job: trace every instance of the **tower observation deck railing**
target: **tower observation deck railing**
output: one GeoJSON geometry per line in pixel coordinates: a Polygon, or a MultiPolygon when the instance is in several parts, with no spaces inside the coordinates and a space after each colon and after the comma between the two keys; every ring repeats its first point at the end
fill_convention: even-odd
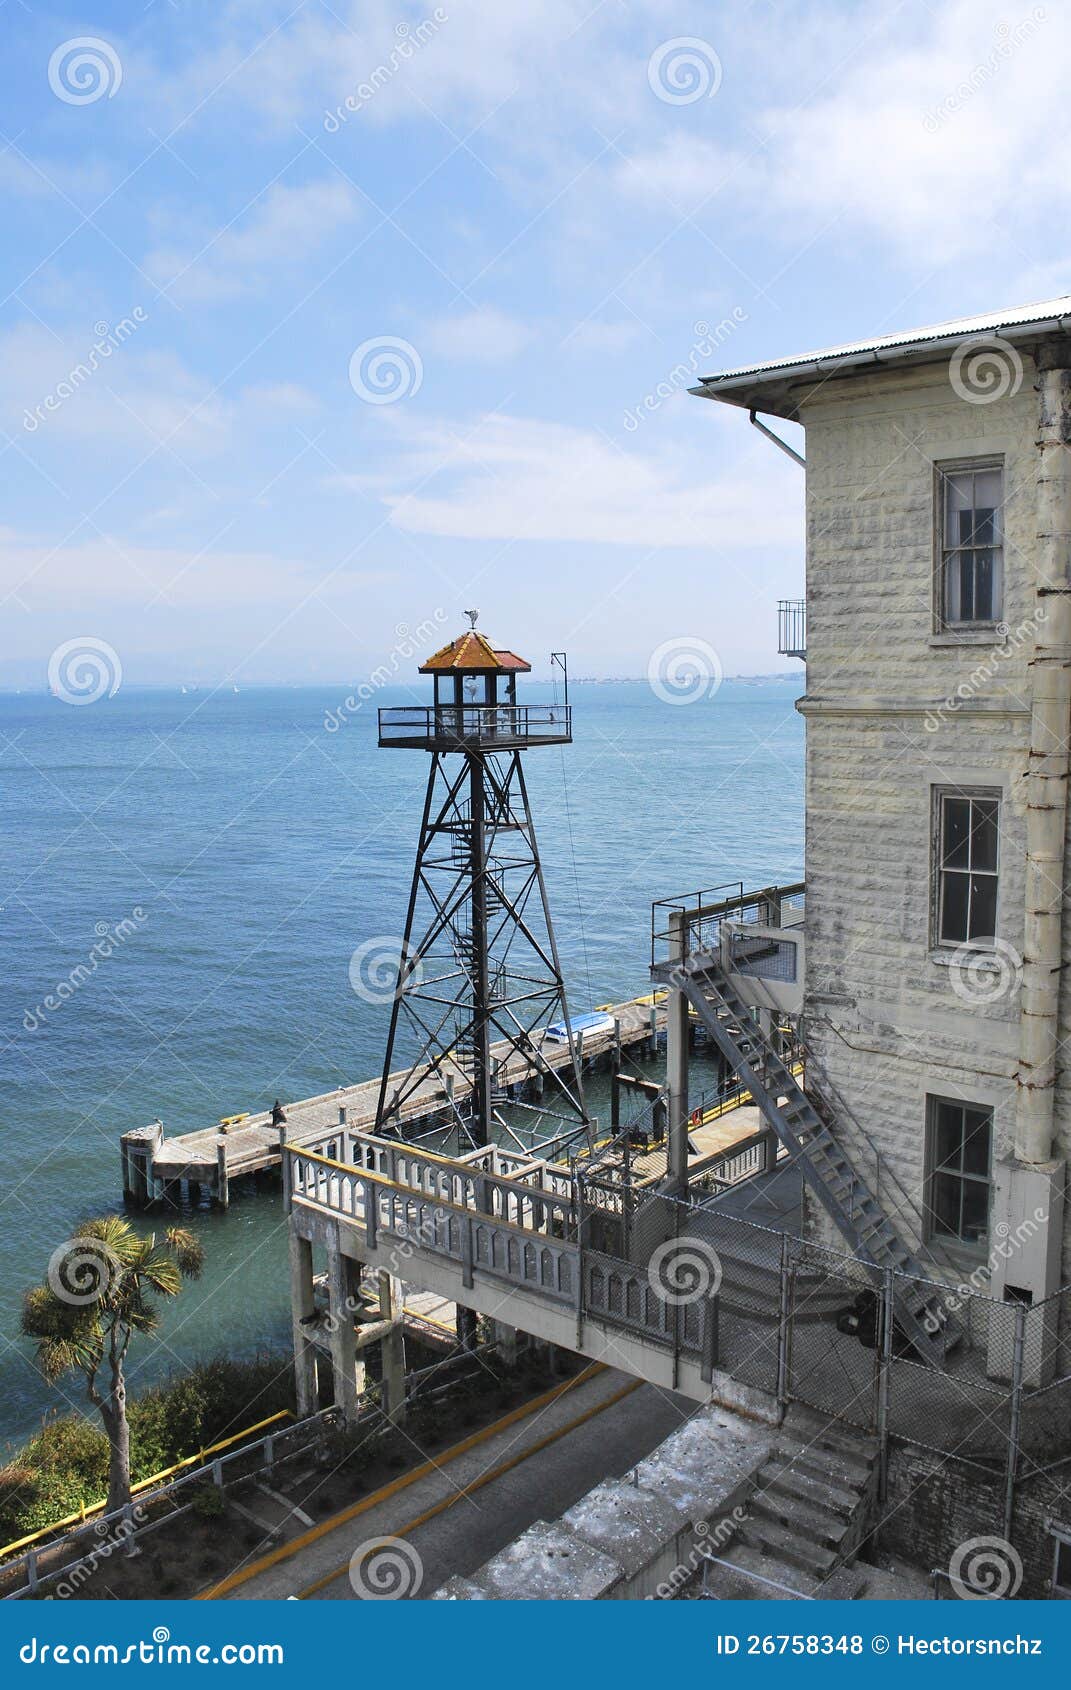
{"type": "Polygon", "coordinates": [[[435,750],[466,749],[514,749],[533,744],[563,744],[571,742],[571,706],[562,704],[441,705],[388,707],[379,709],[379,745],[384,746],[410,746],[435,750]]]}

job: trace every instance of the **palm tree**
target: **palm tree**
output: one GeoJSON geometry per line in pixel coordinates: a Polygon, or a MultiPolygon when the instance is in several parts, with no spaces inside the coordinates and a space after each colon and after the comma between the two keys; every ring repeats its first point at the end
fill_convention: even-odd
{"type": "Polygon", "coordinates": [[[37,1341],[37,1362],[50,1384],[72,1369],[84,1374],[88,1399],[99,1411],[109,1443],[109,1486],[106,1508],[109,1513],[130,1503],[130,1453],[125,1370],[127,1352],[133,1335],[156,1331],[161,1319],[156,1299],[176,1297],[184,1280],[200,1276],[204,1252],[196,1236],[182,1228],[169,1228],[162,1239],[140,1236],[123,1217],[108,1215],[86,1221],[51,1257],[45,1281],[26,1293],[21,1322],[22,1332],[37,1341]]]}

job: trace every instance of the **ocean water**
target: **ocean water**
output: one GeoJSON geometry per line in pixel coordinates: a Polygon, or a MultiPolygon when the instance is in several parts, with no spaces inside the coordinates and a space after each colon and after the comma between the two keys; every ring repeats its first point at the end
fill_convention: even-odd
{"type": "MultiPolygon", "coordinates": [[[[357,998],[349,984],[349,957],[365,939],[401,932],[428,760],[420,752],[378,749],[371,703],[328,731],[346,688],[181,692],[126,690],[82,708],[42,695],[0,696],[0,902],[4,963],[0,976],[0,1123],[4,1152],[0,1238],[0,1440],[22,1437],[46,1409],[81,1403],[74,1380],[58,1392],[43,1384],[17,1328],[20,1299],[78,1220],[121,1203],[119,1133],[160,1116],[169,1132],[210,1124],[222,1115],[314,1094],[379,1072],[387,1011],[357,998]],[[44,999],[77,970],[77,983],[53,1012],[44,999]],[[92,965],[92,950],[111,934],[111,955],[92,965]]],[[[772,684],[726,682],[712,700],[667,705],[640,682],[573,685],[574,745],[531,751],[525,766],[572,1011],[647,989],[651,899],[739,880],[756,885],[803,874],[803,729],[793,702],[802,687],[792,676],[772,684]]],[[[228,1214],[195,1213],[208,1255],[205,1276],[169,1309],[160,1339],[134,1346],[130,1369],[133,1390],[223,1348],[245,1353],[289,1338],[284,1234],[277,1194],[238,1193],[228,1214]]],[[[413,691],[384,689],[374,703],[413,703],[413,691]]],[[[548,691],[532,682],[524,696],[538,702],[548,691]]]]}

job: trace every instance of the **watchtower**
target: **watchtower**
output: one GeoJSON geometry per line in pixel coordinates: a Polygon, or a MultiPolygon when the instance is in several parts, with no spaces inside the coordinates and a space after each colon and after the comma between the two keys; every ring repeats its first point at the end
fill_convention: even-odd
{"type": "Polygon", "coordinates": [[[383,708],[379,712],[379,745],[424,751],[431,758],[396,993],[393,1005],[377,1113],[377,1130],[398,1130],[415,1091],[436,1076],[444,1085],[463,1134],[475,1145],[493,1142],[496,1111],[518,1080],[531,1079],[540,1101],[510,1104],[564,1121],[563,1139],[589,1127],[564,986],[522,765],[522,752],[572,742],[566,654],[551,654],[562,683],[562,700],[549,703],[517,703],[517,678],[532,666],[511,651],[495,648],[476,628],[477,612],[469,611],[471,628],[433,655],[418,671],[434,678],[433,702],[429,706],[383,708]],[[390,1080],[402,1024],[412,1058],[401,1079],[390,1080]]]}

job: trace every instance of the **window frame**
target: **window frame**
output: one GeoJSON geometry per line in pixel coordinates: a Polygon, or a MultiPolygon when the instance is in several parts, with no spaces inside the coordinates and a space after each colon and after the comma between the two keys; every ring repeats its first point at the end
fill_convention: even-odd
{"type": "Polygon", "coordinates": [[[933,536],[934,634],[942,635],[997,633],[1003,624],[1005,600],[1004,560],[1006,547],[1003,514],[1006,507],[1005,459],[1003,453],[935,462],[933,468],[933,536]],[[994,593],[994,616],[987,620],[950,620],[946,614],[946,552],[987,549],[946,547],[946,481],[957,475],[982,473],[995,470],[1001,476],[1001,494],[999,508],[1001,514],[1000,545],[991,549],[998,555],[994,593]]]}
{"type": "Polygon", "coordinates": [[[995,1108],[992,1104],[968,1099],[926,1093],[926,1104],[924,1210],[926,1243],[935,1243],[947,1250],[974,1259],[986,1259],[989,1249],[990,1222],[994,1184],[993,1173],[995,1138],[995,1108]],[[938,1165],[936,1156],[938,1111],[943,1104],[963,1111],[970,1110],[987,1115],[989,1132],[987,1172],[986,1176],[938,1165]],[[987,1193],[985,1232],[979,1240],[971,1240],[942,1230],[936,1225],[937,1213],[934,1197],[935,1182],[940,1172],[957,1179],[963,1184],[983,1185],[987,1193]]]}
{"type": "Polygon", "coordinates": [[[1053,1598],[1059,1600],[1071,1600],[1071,1583],[1063,1584],[1059,1582],[1061,1549],[1071,1550],[1071,1528],[1051,1521],[1048,1528],[1053,1541],[1053,1556],[1050,1583],[1050,1593],[1053,1598]]]}
{"type": "MultiPolygon", "coordinates": [[[[1001,840],[1001,821],[1004,799],[1003,789],[978,786],[933,785],[932,791],[931,837],[931,949],[947,956],[965,948],[982,953],[995,952],[1000,923],[1002,865],[1001,840]],[[996,865],[993,871],[943,867],[945,804],[947,800],[994,804],[996,808],[996,865]],[[987,875],[995,881],[993,933],[982,937],[957,939],[945,938],[942,932],[943,900],[946,875],[970,875],[975,873],[987,875]]],[[[973,829],[968,830],[968,840],[972,837],[973,829]]]]}

